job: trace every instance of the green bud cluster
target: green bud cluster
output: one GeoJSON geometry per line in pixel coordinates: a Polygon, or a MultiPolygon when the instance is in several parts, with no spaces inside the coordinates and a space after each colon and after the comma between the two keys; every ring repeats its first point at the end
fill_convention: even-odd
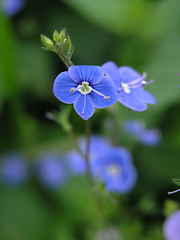
{"type": "Polygon", "coordinates": [[[67,33],[65,28],[64,28],[59,32],[56,30],[54,31],[53,36],[53,40],[50,39],[46,36],[42,34],[41,35],[41,40],[44,46],[43,48],[46,50],[55,52],[61,59],[66,65],[68,67],[74,64],[71,61],[72,56],[74,48],[70,37],[67,33]]]}

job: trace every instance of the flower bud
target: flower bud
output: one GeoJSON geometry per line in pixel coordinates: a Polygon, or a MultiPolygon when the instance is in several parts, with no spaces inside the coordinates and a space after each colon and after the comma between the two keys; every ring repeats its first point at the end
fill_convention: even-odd
{"type": "Polygon", "coordinates": [[[54,46],[53,40],[52,42],[48,37],[44,36],[46,35],[41,34],[41,40],[47,50],[51,50],[49,51],[53,50],[54,46]]]}
{"type": "Polygon", "coordinates": [[[65,38],[63,42],[61,42],[61,49],[60,49],[63,54],[68,57],[71,58],[73,50],[72,52],[72,43],[70,38],[68,34],[66,38],[65,38]]]}
{"type": "Polygon", "coordinates": [[[66,38],[66,29],[64,28],[60,31],[59,38],[59,39],[61,43],[62,45],[62,43],[66,38]]]}
{"type": "Polygon", "coordinates": [[[53,34],[53,40],[57,43],[59,44],[60,42],[60,36],[58,31],[56,29],[53,34]]]}

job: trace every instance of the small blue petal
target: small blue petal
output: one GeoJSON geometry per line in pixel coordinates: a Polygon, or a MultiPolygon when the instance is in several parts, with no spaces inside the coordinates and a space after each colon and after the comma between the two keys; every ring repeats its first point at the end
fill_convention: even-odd
{"type": "Polygon", "coordinates": [[[77,151],[74,150],[70,152],[66,155],[66,160],[68,164],[69,168],[69,171],[72,173],[70,174],[78,175],[85,174],[86,170],[86,167],[85,162],[83,158],[77,151]]]}
{"type": "Polygon", "coordinates": [[[80,95],[76,101],[74,102],[74,106],[75,110],[79,115],[81,117],[85,120],[89,119],[93,114],[95,110],[95,108],[88,95],[89,94],[85,95],[80,94],[80,95]]]}
{"type": "Polygon", "coordinates": [[[156,101],[154,97],[151,93],[148,92],[143,90],[143,88],[139,88],[134,91],[133,92],[133,96],[135,96],[140,100],[146,103],[151,104],[156,104],[156,101]]]}
{"type": "Polygon", "coordinates": [[[180,232],[180,210],[178,210],[174,212],[169,216],[168,217],[165,221],[163,226],[163,230],[165,238],[168,240],[179,240],[180,232]]]}
{"type": "Polygon", "coordinates": [[[4,157],[0,163],[0,178],[3,184],[7,186],[14,187],[18,186],[24,183],[25,183],[29,176],[28,162],[26,160],[21,154],[17,153],[10,153],[5,156],[4,157]]]}
{"type": "Polygon", "coordinates": [[[78,97],[80,94],[81,93],[77,91],[73,93],[70,92],[71,87],[72,88],[76,88],[78,86],[77,83],[70,78],[67,71],[61,73],[56,77],[53,88],[54,95],[61,101],[65,103],[70,104],[74,102],[78,97]]]}
{"type": "Polygon", "coordinates": [[[104,97],[99,95],[96,93],[92,91],[89,95],[90,98],[96,108],[105,108],[110,106],[116,103],[117,99],[117,92],[114,84],[109,78],[105,77],[104,77],[102,81],[98,84],[94,85],[93,88],[94,89],[100,93],[111,98],[107,99],[104,99],[104,97]]]}
{"type": "Polygon", "coordinates": [[[122,125],[125,132],[131,135],[138,136],[140,132],[141,134],[142,130],[143,132],[145,128],[145,123],[141,121],[128,120],[124,122],[123,125],[122,125]]]}
{"type": "Polygon", "coordinates": [[[122,104],[128,108],[129,108],[135,111],[142,112],[140,111],[145,111],[147,108],[147,106],[142,100],[138,99],[136,95],[134,95],[134,93],[136,90],[131,91],[131,92],[132,93],[128,94],[123,91],[118,92],[118,101],[122,104]]]}
{"type": "Polygon", "coordinates": [[[69,67],[68,72],[69,76],[75,81],[79,83],[83,82],[81,81],[86,81],[91,83],[92,84],[96,84],[100,82],[103,79],[104,75],[101,67],[97,66],[93,66],[79,65],[75,65],[77,66],[73,66],[69,67]]]}
{"type": "Polygon", "coordinates": [[[49,189],[57,189],[65,183],[66,179],[66,174],[65,169],[62,163],[62,158],[60,158],[58,154],[54,153],[48,153],[46,154],[42,154],[42,155],[38,157],[36,164],[36,171],[37,177],[43,186],[49,189]]]}
{"type": "Polygon", "coordinates": [[[2,9],[5,15],[6,14],[8,16],[12,16],[19,12],[23,7],[24,5],[24,0],[0,0],[0,2],[3,2],[1,3],[0,4],[1,6],[2,4],[2,7],[0,6],[2,9]]]}
{"type": "Polygon", "coordinates": [[[132,189],[135,185],[137,178],[137,172],[135,167],[131,165],[128,165],[130,166],[124,168],[120,168],[122,174],[121,177],[112,179],[115,181],[108,181],[106,187],[107,191],[116,193],[123,194],[127,193],[132,190],[132,189]]]}
{"type": "MultiPolygon", "coordinates": [[[[119,68],[119,72],[121,80],[122,81],[125,83],[129,83],[137,79],[142,77],[141,75],[132,68],[130,67],[124,66],[119,68]]],[[[143,81],[143,78],[142,79],[143,81]]]]}
{"type": "Polygon", "coordinates": [[[138,137],[139,141],[141,141],[143,144],[151,146],[155,146],[159,144],[161,140],[161,136],[160,131],[159,131],[156,129],[152,129],[150,130],[145,130],[140,133],[138,137]]]}
{"type": "Polygon", "coordinates": [[[105,75],[107,75],[107,77],[109,77],[115,84],[117,89],[121,88],[121,79],[118,68],[113,62],[108,62],[104,64],[103,63],[102,67],[104,71],[105,75]]]}

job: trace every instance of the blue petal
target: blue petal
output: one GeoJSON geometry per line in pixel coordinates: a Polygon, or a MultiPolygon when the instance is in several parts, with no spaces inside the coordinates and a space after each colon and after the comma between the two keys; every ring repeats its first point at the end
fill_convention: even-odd
{"type": "Polygon", "coordinates": [[[143,88],[137,88],[139,89],[135,89],[133,93],[135,97],[136,95],[137,97],[137,98],[146,103],[151,104],[156,104],[156,101],[154,97],[151,93],[148,92],[143,90],[143,88]]]}
{"type": "MultiPolygon", "coordinates": [[[[130,67],[124,66],[119,68],[119,72],[121,80],[122,81],[125,83],[128,83],[133,81],[134,80],[142,77],[142,75],[137,72],[132,68],[130,67]]],[[[142,79],[143,81],[143,78],[142,79]]]]}
{"type": "Polygon", "coordinates": [[[128,192],[132,190],[132,189],[135,185],[137,180],[137,171],[133,165],[129,165],[129,166],[124,167],[121,169],[122,173],[121,176],[120,176],[116,178],[110,180],[112,181],[108,181],[106,187],[107,191],[117,193],[123,194],[128,192]]]}
{"type": "Polygon", "coordinates": [[[70,90],[71,88],[75,88],[77,87],[77,83],[72,80],[69,76],[67,71],[61,73],[56,77],[53,88],[54,95],[61,101],[65,103],[71,104],[71,103],[75,102],[75,101],[80,94],[80,92],[76,91],[78,92],[71,93],[70,90]]]}
{"type": "Polygon", "coordinates": [[[97,66],[93,66],[79,65],[75,65],[77,66],[73,66],[69,67],[68,72],[69,76],[75,81],[79,83],[83,81],[86,81],[91,83],[92,84],[96,84],[102,80],[104,76],[103,72],[101,67],[97,66]]]}
{"type": "Polygon", "coordinates": [[[133,92],[132,89],[130,94],[128,94],[123,91],[118,92],[118,101],[125,106],[135,111],[142,112],[140,111],[145,111],[147,108],[146,104],[135,95],[133,94],[135,90],[133,92]]]}
{"type": "Polygon", "coordinates": [[[1,0],[0,3],[1,1],[0,5],[5,15],[6,14],[8,16],[12,16],[19,12],[23,7],[24,5],[24,0],[1,0]]]}
{"type": "Polygon", "coordinates": [[[121,90],[121,80],[118,68],[113,62],[108,62],[103,65],[102,66],[103,69],[105,74],[114,82],[118,90],[120,88],[121,90]]]}
{"type": "Polygon", "coordinates": [[[108,99],[104,99],[104,97],[99,95],[93,91],[88,95],[96,108],[105,108],[110,106],[116,103],[117,99],[117,91],[114,84],[109,78],[105,77],[104,77],[102,81],[99,83],[93,86],[93,90],[94,89],[104,95],[111,97],[108,99]]]}
{"type": "Polygon", "coordinates": [[[95,110],[95,108],[88,95],[88,94],[86,95],[85,108],[84,107],[84,101],[85,95],[80,94],[79,98],[74,102],[74,106],[75,110],[79,115],[81,117],[85,120],[89,119],[93,114],[95,110]],[[84,114],[83,111],[83,107],[84,109],[84,114]]]}

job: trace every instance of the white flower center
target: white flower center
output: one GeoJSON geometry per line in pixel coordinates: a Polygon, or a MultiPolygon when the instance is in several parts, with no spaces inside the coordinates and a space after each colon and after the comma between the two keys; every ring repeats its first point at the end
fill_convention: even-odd
{"type": "Polygon", "coordinates": [[[122,86],[124,92],[129,94],[131,91],[127,83],[121,82],[121,86],[122,86]]]}
{"type": "Polygon", "coordinates": [[[107,167],[107,171],[110,175],[114,175],[115,176],[120,174],[121,170],[116,164],[112,164],[107,167]]]}
{"type": "Polygon", "coordinates": [[[84,94],[88,94],[92,91],[92,87],[88,85],[90,84],[89,83],[84,81],[83,81],[81,85],[77,86],[81,88],[78,90],[81,94],[86,95],[84,94]]]}

